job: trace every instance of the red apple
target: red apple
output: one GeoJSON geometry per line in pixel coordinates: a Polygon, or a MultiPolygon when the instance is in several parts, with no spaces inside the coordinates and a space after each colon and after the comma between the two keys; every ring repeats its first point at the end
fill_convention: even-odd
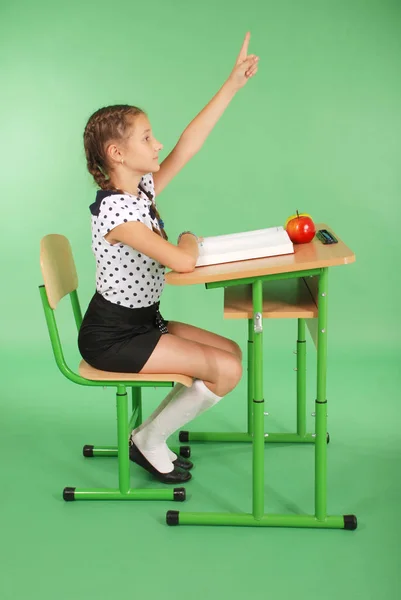
{"type": "Polygon", "coordinates": [[[315,225],[312,219],[309,215],[305,214],[300,215],[297,210],[297,214],[290,217],[286,220],[285,228],[292,242],[300,244],[303,243],[307,243],[311,241],[315,235],[316,231],[315,225]]]}

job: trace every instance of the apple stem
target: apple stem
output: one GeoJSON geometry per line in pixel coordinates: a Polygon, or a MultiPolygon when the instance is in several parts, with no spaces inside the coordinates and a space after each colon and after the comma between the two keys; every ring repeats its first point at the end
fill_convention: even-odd
{"type": "Polygon", "coordinates": [[[297,209],[296,211],[298,219],[299,217],[299,213],[297,209]]]}

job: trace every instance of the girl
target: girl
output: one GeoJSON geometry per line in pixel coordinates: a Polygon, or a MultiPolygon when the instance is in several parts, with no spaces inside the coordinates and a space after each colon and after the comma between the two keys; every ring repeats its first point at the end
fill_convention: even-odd
{"type": "Polygon", "coordinates": [[[246,56],[250,35],[248,31],[232,72],[220,91],[186,129],[170,155],[159,166],[158,155],[163,146],[153,135],[150,123],[145,112],[135,106],[119,105],[98,109],[89,119],[84,132],[84,145],[88,170],[99,187],[95,200],[90,206],[92,225],[92,248],[97,262],[96,289],[85,314],[79,331],[78,344],[81,355],[93,367],[106,371],[140,373],[182,373],[194,378],[190,388],[177,384],[154,413],[139,427],[130,433],[130,459],[154,475],[160,481],[174,484],[190,480],[192,463],[174,454],[166,444],[168,437],[178,429],[215,404],[238,384],[242,374],[242,352],[236,343],[219,335],[176,321],[165,321],[159,310],[166,266],[178,272],[193,272],[198,256],[198,237],[190,232],[181,232],[176,245],[169,242],[154,199],[171,179],[198,150],[234,95],[257,71],[257,56],[246,56]]]}

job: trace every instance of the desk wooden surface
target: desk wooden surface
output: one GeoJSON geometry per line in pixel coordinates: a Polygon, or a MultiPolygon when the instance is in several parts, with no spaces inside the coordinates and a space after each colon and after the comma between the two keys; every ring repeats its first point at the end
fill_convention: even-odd
{"type": "Polygon", "coordinates": [[[166,273],[165,278],[167,283],[173,285],[191,285],[212,282],[247,278],[270,274],[290,272],[347,264],[355,262],[355,255],[341,239],[334,230],[324,223],[317,223],[316,229],[328,229],[338,240],[338,244],[325,245],[316,237],[308,244],[294,244],[294,254],[252,259],[206,266],[196,267],[194,271],[189,273],[179,273],[171,270],[166,273]]]}

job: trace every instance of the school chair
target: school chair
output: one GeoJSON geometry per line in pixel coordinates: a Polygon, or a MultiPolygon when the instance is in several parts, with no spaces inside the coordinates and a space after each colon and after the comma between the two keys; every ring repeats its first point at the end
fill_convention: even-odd
{"type": "MultiPolygon", "coordinates": [[[[184,501],[186,497],[186,488],[142,489],[131,488],[130,482],[129,432],[142,423],[142,388],[155,387],[173,387],[176,381],[187,387],[192,385],[192,378],[186,375],[173,373],[163,374],[147,374],[108,372],[95,369],[83,360],[79,361],[78,374],[68,366],[64,357],[63,348],[56,321],[56,308],[61,299],[69,295],[76,327],[78,332],[82,321],[82,315],[77,291],[78,279],[70,243],[65,236],[57,234],[48,234],[40,240],[40,263],[44,285],[39,285],[39,290],[54,357],[57,365],[62,374],[73,383],[86,386],[107,387],[116,387],[117,433],[117,446],[102,446],[84,445],[82,454],[86,457],[95,457],[99,456],[118,457],[118,488],[86,488],[66,487],[63,491],[64,501],[83,500],[163,500],[184,501]],[[128,420],[128,388],[131,388],[131,416],[128,420]]],[[[188,446],[175,449],[181,456],[190,457],[190,450],[188,446]]]]}

